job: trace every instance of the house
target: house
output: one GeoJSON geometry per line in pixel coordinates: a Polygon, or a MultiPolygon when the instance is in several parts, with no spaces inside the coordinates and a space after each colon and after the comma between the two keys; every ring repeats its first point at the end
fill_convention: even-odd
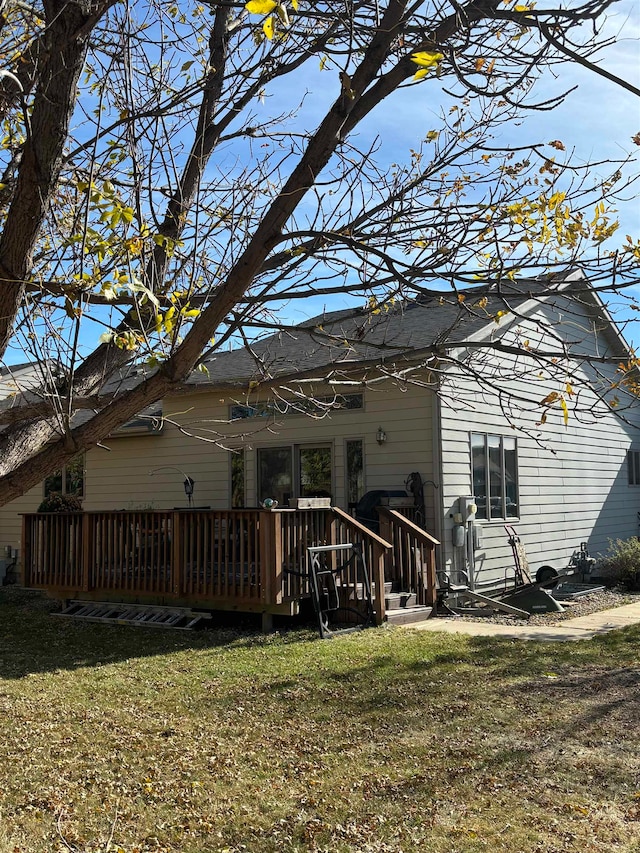
{"type": "MultiPolygon", "coordinates": [[[[606,551],[609,539],[637,536],[640,498],[640,401],[618,366],[629,361],[629,350],[597,293],[575,271],[560,278],[501,284],[487,296],[469,290],[460,298],[428,295],[407,303],[330,312],[240,350],[217,353],[158,409],[124,428],[55,479],[56,489],[80,491],[84,507],[104,527],[91,534],[92,549],[115,548],[114,513],[161,514],[172,531],[156,549],[175,549],[177,525],[193,544],[173,553],[173,566],[222,559],[219,544],[208,546],[239,519],[233,547],[243,549],[244,584],[258,558],[247,551],[254,529],[267,536],[261,503],[267,498],[278,502],[283,527],[268,534],[282,543],[272,557],[280,565],[287,542],[310,543],[280,511],[296,498],[325,495],[337,509],[343,540],[361,535],[345,520],[363,495],[373,491],[405,494],[409,476],[418,474],[425,506],[418,521],[433,539],[416,541],[408,553],[441,543],[435,554],[439,571],[453,577],[465,576],[477,591],[496,591],[513,580],[513,558],[503,526],[515,525],[526,546],[533,570],[545,564],[562,569],[583,541],[593,555],[606,551]],[[195,521],[183,521],[191,504],[195,521]],[[184,494],[190,481],[194,494],[184,494]]],[[[0,510],[0,548],[24,548],[21,513],[33,513],[44,495],[41,486],[0,510]]],[[[282,565],[264,569],[275,573],[248,608],[239,601],[237,557],[234,586],[217,587],[216,600],[225,607],[265,610],[266,587],[280,584],[276,612],[293,612],[291,602],[300,591],[283,591],[282,565]]],[[[77,594],[95,587],[77,563],[75,579],[41,585],[77,594]]],[[[377,538],[401,541],[396,514],[387,512],[377,538]]],[[[192,578],[190,602],[207,598],[192,578]]],[[[141,521],[127,527],[139,548],[141,521]]],[[[32,582],[38,557],[31,544],[29,554],[32,582]]],[[[126,593],[110,574],[109,594],[126,593]]],[[[162,587],[163,595],[176,594],[175,577],[162,587]]],[[[123,388],[141,379],[133,374],[118,378],[123,388]]],[[[375,552],[388,573],[389,557],[375,552]]],[[[406,569],[394,569],[397,584],[406,569]]],[[[135,585],[128,590],[146,598],[135,585]]]]}

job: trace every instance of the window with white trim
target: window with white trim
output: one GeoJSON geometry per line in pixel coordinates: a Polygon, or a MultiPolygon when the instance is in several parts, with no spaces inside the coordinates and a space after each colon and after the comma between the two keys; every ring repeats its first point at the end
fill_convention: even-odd
{"type": "Polygon", "coordinates": [[[515,518],[519,516],[519,499],[517,469],[517,448],[516,439],[511,436],[505,436],[471,432],[471,448],[473,491],[477,506],[477,518],[490,520],[515,518]]]}

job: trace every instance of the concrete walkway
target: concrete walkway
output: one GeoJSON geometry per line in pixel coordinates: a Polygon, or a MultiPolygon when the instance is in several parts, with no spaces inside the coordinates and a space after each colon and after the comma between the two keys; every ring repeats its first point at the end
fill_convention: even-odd
{"type": "Polygon", "coordinates": [[[493,624],[489,622],[475,622],[454,617],[433,618],[421,623],[409,624],[402,627],[420,631],[428,631],[514,639],[552,642],[573,641],[588,639],[601,634],[640,623],[640,602],[634,603],[568,620],[554,626],[493,624]]]}

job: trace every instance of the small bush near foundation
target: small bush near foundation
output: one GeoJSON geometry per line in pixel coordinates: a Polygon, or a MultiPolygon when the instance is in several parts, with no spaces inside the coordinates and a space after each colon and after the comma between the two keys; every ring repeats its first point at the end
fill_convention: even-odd
{"type": "Polygon", "coordinates": [[[640,589],[640,542],[636,537],[626,540],[609,540],[609,550],[606,556],[599,562],[598,569],[599,573],[613,580],[630,589],[640,589]]]}
{"type": "Polygon", "coordinates": [[[82,503],[76,496],[65,494],[53,493],[44,498],[38,508],[38,513],[52,513],[77,512],[82,511],[82,503]]]}

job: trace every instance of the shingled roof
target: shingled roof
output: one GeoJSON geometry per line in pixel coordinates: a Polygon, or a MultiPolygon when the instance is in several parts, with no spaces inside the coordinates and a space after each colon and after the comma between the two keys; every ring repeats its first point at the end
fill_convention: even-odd
{"type": "Polygon", "coordinates": [[[250,348],[215,353],[205,363],[209,374],[195,371],[189,378],[188,385],[205,385],[229,382],[263,381],[281,376],[308,372],[321,368],[344,369],[371,362],[388,363],[413,360],[420,355],[428,359],[430,349],[435,353],[449,346],[459,345],[489,325],[494,327],[497,311],[515,311],[526,302],[549,293],[549,279],[513,283],[508,282],[487,292],[486,286],[464,291],[460,297],[450,292],[419,297],[411,301],[389,303],[379,306],[326,312],[298,325],[281,329],[275,334],[252,343],[250,348]]]}

